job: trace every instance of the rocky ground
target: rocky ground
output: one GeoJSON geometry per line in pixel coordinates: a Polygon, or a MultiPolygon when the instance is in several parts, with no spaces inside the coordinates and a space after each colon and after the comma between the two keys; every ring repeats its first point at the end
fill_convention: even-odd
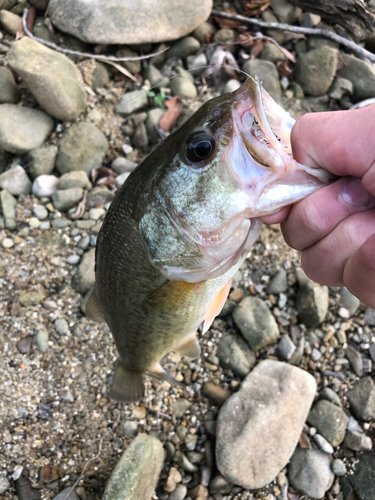
{"type": "MultiPolygon", "coordinates": [[[[165,53],[149,60],[120,62],[118,67],[75,55],[69,58],[25,36],[15,43],[21,16],[28,2],[13,0],[0,0],[0,299],[0,384],[0,494],[7,500],[67,499],[86,500],[102,497],[111,474],[122,456],[105,494],[105,499],[207,500],[243,499],[292,500],[312,498],[375,500],[375,478],[375,387],[372,364],[375,360],[375,312],[363,305],[345,289],[328,289],[310,281],[299,267],[300,255],[286,246],[278,226],[266,226],[237,275],[225,307],[205,336],[201,336],[202,358],[189,364],[174,352],[165,359],[165,368],[187,386],[184,390],[148,379],[145,398],[137,405],[115,404],[108,398],[116,352],[108,327],[89,321],[84,314],[85,298],[93,285],[95,242],[104,217],[118,187],[159,140],[209,98],[237,88],[242,75],[222,63],[258,76],[272,96],[296,117],[309,111],[346,109],[361,100],[375,97],[375,68],[323,37],[304,38],[269,29],[267,43],[243,26],[207,17],[211,2],[203,2],[194,19],[180,10],[171,22],[177,34],[167,27],[151,36],[135,24],[133,45],[125,47],[103,13],[104,39],[95,39],[96,30],[87,29],[83,36],[76,22],[65,23],[70,1],[52,2],[29,0],[37,7],[33,35],[81,52],[134,56],[159,51],[162,39],[178,38],[165,53]]],[[[303,26],[324,26],[321,19],[280,0],[274,0],[257,13],[267,21],[281,21],[303,26]]],[[[250,2],[221,5],[241,14],[250,2]]],[[[76,1],[76,20],[85,14],[88,3],[76,1]]]]}

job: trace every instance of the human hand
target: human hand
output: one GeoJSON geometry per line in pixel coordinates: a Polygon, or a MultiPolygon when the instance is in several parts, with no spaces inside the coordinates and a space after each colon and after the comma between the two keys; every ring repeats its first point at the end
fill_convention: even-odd
{"type": "Polygon", "coordinates": [[[330,286],[345,286],[366,305],[375,308],[375,105],[357,110],[307,114],[298,120],[292,130],[291,140],[294,158],[300,163],[313,167],[320,166],[343,178],[326,187],[321,188],[303,200],[290,207],[286,207],[276,214],[261,218],[264,222],[271,223],[282,222],[281,228],[286,241],[292,247],[303,252],[302,257],[302,266],[308,276],[315,281],[330,286]]]}

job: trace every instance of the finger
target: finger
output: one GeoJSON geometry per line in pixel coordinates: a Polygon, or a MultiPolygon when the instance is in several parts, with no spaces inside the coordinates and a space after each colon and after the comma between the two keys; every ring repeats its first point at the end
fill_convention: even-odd
{"type": "Polygon", "coordinates": [[[347,262],[357,251],[375,232],[375,210],[372,210],[355,214],[342,221],[329,235],[311,247],[304,251],[302,258],[302,265],[306,273],[310,278],[319,283],[331,286],[344,286],[344,270],[347,262]]]}
{"type": "Polygon", "coordinates": [[[284,207],[274,214],[263,216],[258,218],[263,222],[269,224],[277,224],[282,222],[287,219],[291,209],[291,206],[286,206],[288,207],[284,207]]]}
{"type": "Polygon", "coordinates": [[[288,218],[282,225],[282,231],[287,244],[296,249],[302,251],[316,243],[327,236],[338,224],[346,218],[355,213],[370,209],[375,207],[375,197],[370,194],[362,185],[360,180],[356,178],[345,177],[326,187],[321,188],[303,200],[293,206],[288,218]]]}
{"type": "Polygon", "coordinates": [[[292,130],[291,137],[293,156],[299,163],[314,167],[321,166],[339,176],[353,176],[363,178],[363,183],[370,192],[375,195],[375,154],[374,141],[375,119],[375,104],[358,110],[340,111],[321,113],[306,114],[297,121],[292,130]]]}
{"type": "Polygon", "coordinates": [[[344,270],[344,280],[347,288],[365,304],[371,308],[375,308],[375,233],[362,245],[348,261],[344,270]]]}

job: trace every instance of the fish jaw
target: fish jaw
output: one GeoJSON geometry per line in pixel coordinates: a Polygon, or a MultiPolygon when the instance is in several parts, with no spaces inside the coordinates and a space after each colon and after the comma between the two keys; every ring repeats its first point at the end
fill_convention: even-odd
{"type": "Polygon", "coordinates": [[[253,79],[249,78],[244,85],[238,91],[233,103],[233,133],[232,142],[225,152],[225,161],[235,176],[240,189],[246,199],[247,207],[244,213],[245,217],[257,217],[274,213],[284,206],[297,202],[321,187],[328,184],[334,180],[334,176],[322,168],[313,168],[300,164],[293,159],[290,138],[292,128],[295,122],[293,118],[275,102],[267,92],[253,79]]]}

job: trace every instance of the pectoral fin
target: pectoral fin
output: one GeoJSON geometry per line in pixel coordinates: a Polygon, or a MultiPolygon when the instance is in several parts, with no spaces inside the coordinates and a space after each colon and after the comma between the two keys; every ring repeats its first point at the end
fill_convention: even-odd
{"type": "Polygon", "coordinates": [[[112,399],[118,402],[131,403],[138,401],[144,396],[144,377],[142,373],[132,372],[126,370],[121,363],[119,364],[115,371],[112,385],[110,393],[112,399]]]}
{"type": "Polygon", "coordinates": [[[85,312],[87,317],[92,320],[100,323],[104,323],[105,319],[99,305],[97,298],[96,288],[94,288],[87,302],[85,312]]]}
{"type": "Polygon", "coordinates": [[[178,381],[168,372],[159,364],[157,364],[154,368],[154,369],[147,372],[147,374],[161,381],[166,381],[173,385],[175,385],[181,388],[185,389],[185,385],[178,381]]]}
{"type": "Polygon", "coordinates": [[[206,314],[203,326],[203,334],[209,329],[214,319],[220,312],[224,305],[230,290],[232,279],[220,291],[215,298],[211,303],[206,314]]]}
{"type": "Polygon", "coordinates": [[[182,356],[190,360],[193,360],[199,358],[201,354],[201,349],[197,338],[195,334],[194,337],[189,339],[188,341],[180,346],[176,349],[181,355],[182,356]]]}

